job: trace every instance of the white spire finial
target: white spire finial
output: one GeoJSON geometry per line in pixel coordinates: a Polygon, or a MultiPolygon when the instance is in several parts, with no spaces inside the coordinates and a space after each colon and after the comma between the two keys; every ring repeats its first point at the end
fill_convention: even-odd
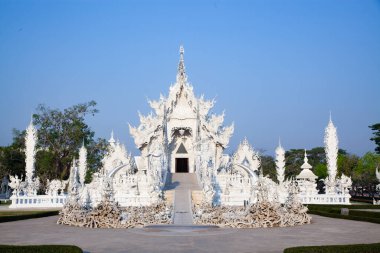
{"type": "Polygon", "coordinates": [[[182,44],[180,47],[179,53],[180,51],[180,59],[183,60],[184,50],[184,48],[182,44]]]}
{"type": "Polygon", "coordinates": [[[33,113],[31,113],[30,120],[30,124],[28,125],[33,125],[33,113]]]}
{"type": "Polygon", "coordinates": [[[312,169],[312,167],[308,162],[307,153],[305,148],[304,153],[304,164],[300,167],[303,169],[312,169]]]}
{"type": "Polygon", "coordinates": [[[181,82],[182,84],[186,82],[187,80],[186,72],[185,72],[184,55],[184,48],[181,44],[180,48],[179,53],[180,51],[180,59],[178,67],[177,78],[177,82],[181,82]]]}
{"type": "Polygon", "coordinates": [[[114,131],[112,129],[111,134],[111,136],[108,142],[112,145],[116,144],[115,143],[114,135],[114,131]]]}
{"type": "Polygon", "coordinates": [[[304,162],[307,163],[308,163],[308,161],[306,149],[304,149],[304,162]]]}
{"type": "Polygon", "coordinates": [[[329,116],[329,122],[332,122],[332,114],[330,109],[329,116]]]}

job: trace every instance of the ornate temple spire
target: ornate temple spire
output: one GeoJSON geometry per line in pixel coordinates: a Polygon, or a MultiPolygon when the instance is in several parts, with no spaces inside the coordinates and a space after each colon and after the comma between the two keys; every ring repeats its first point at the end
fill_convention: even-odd
{"type": "Polygon", "coordinates": [[[311,169],[312,167],[308,162],[307,153],[305,148],[304,153],[304,164],[300,167],[303,169],[311,169]]]}
{"type": "Polygon", "coordinates": [[[84,139],[83,142],[81,149],[80,147],[79,156],[79,172],[78,170],[79,176],[79,181],[82,187],[84,186],[85,178],[87,170],[87,148],[86,150],[84,143],[84,139]]]}
{"type": "Polygon", "coordinates": [[[177,72],[177,76],[176,78],[177,82],[178,82],[182,84],[186,83],[187,79],[186,72],[185,72],[184,55],[184,49],[182,45],[180,47],[180,59],[177,72]]]}
{"type": "Polygon", "coordinates": [[[115,146],[115,142],[116,142],[114,138],[114,133],[112,129],[110,140],[109,138],[108,142],[109,142],[111,146],[115,146]]]}
{"type": "Polygon", "coordinates": [[[338,141],[337,130],[333,123],[331,117],[331,113],[330,116],[329,122],[325,130],[324,145],[325,143],[325,150],[327,161],[327,166],[329,181],[330,181],[332,185],[335,181],[337,173],[337,168],[338,146],[338,141]]]}
{"type": "Polygon", "coordinates": [[[275,151],[276,155],[276,166],[277,178],[280,184],[284,182],[285,176],[285,151],[282,146],[281,143],[280,139],[279,142],[279,144],[275,151]]]}
{"type": "Polygon", "coordinates": [[[304,162],[302,166],[301,165],[302,170],[300,174],[296,176],[297,180],[307,180],[312,182],[316,182],[315,181],[318,177],[311,171],[312,167],[308,162],[307,154],[305,148],[304,158],[304,162]]]}
{"type": "Polygon", "coordinates": [[[26,130],[25,143],[25,151],[26,177],[26,181],[32,180],[34,176],[35,170],[35,157],[36,153],[37,133],[37,129],[34,127],[32,119],[31,120],[26,130]]]}

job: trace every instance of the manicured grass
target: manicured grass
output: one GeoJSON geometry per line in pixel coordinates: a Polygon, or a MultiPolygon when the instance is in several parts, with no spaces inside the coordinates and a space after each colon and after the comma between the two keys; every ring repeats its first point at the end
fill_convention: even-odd
{"type": "Polygon", "coordinates": [[[5,253],[83,253],[82,249],[76,246],[68,245],[39,245],[27,246],[5,245],[0,245],[0,252],[5,253]]]}
{"type": "Polygon", "coordinates": [[[27,219],[36,218],[46,217],[56,215],[58,215],[59,211],[3,211],[1,212],[0,213],[0,223],[27,219]]]}
{"type": "Polygon", "coordinates": [[[380,206],[368,205],[308,205],[309,211],[310,214],[314,214],[333,218],[337,218],[353,220],[370,222],[375,223],[380,223],[380,212],[373,212],[354,210],[357,209],[380,209],[380,206]],[[349,208],[349,215],[341,215],[341,208],[349,208]]]}
{"type": "Polygon", "coordinates": [[[314,246],[298,247],[288,248],[284,250],[284,253],[376,253],[380,252],[380,243],[376,243],[374,244],[365,244],[347,245],[343,245],[321,246],[314,246]]]}

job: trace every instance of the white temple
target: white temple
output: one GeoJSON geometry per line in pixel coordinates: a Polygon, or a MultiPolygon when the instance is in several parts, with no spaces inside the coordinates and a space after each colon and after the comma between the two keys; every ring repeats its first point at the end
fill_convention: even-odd
{"type": "MultiPolygon", "coordinates": [[[[140,125],[136,127],[129,127],[136,146],[142,153],[138,156],[132,156],[121,143],[115,140],[112,131],[108,152],[103,159],[102,167],[93,176],[92,183],[84,184],[87,167],[86,157],[87,153],[84,144],[79,153],[79,164],[74,160],[68,182],[56,180],[49,182],[49,188],[44,198],[50,200],[41,203],[64,204],[66,196],[62,191],[69,182],[69,193],[78,195],[83,205],[96,206],[102,199],[102,194],[105,188],[112,189],[114,200],[122,206],[148,206],[159,203],[165,196],[165,186],[173,173],[190,173],[195,175],[202,191],[203,202],[213,205],[239,206],[256,203],[258,190],[264,184],[268,192],[268,200],[283,203],[288,199],[290,181],[285,181],[285,151],[280,143],[276,151],[277,183],[260,173],[260,156],[244,138],[232,156],[223,153],[234,131],[234,125],[224,126],[224,114],[216,115],[210,112],[215,102],[207,100],[202,96],[197,98],[187,78],[184,61],[184,50],[181,46],[176,82],[171,86],[167,97],[162,96],[156,101],[148,101],[153,111],[147,116],[140,115],[140,125]]],[[[318,194],[316,188],[316,177],[312,172],[305,153],[305,162],[302,173],[296,178],[301,189],[300,198],[303,203],[332,203],[349,204],[349,195],[350,179],[343,175],[340,179],[336,178],[337,139],[336,130],[330,119],[325,138],[329,177],[326,183],[326,194],[318,194]]],[[[33,180],[29,182],[34,168],[29,160],[34,163],[34,154],[32,148],[27,149],[27,185],[32,185],[33,180]]],[[[20,189],[25,192],[20,197],[17,190],[11,207],[25,206],[25,201],[29,204],[30,200],[20,200],[29,196],[30,190],[20,189]]],[[[35,138],[27,137],[27,144],[32,142],[35,138]]]]}

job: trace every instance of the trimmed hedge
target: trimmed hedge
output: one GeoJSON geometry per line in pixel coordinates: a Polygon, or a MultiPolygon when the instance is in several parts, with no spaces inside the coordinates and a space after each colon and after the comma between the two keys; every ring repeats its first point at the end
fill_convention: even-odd
{"type": "Polygon", "coordinates": [[[368,205],[308,205],[309,211],[308,213],[327,217],[336,218],[346,219],[351,220],[362,221],[380,224],[380,212],[374,212],[354,210],[357,209],[380,209],[380,206],[368,205]],[[341,215],[341,208],[349,208],[349,215],[341,215]]]}
{"type": "Polygon", "coordinates": [[[343,205],[322,205],[310,204],[308,205],[307,205],[309,209],[313,209],[314,210],[319,209],[317,210],[324,209],[329,209],[336,208],[341,209],[339,208],[357,209],[380,209],[380,205],[343,205]]]}
{"type": "Polygon", "coordinates": [[[83,253],[82,249],[76,246],[68,245],[39,245],[27,246],[5,245],[0,245],[0,252],[5,253],[83,253]]]}
{"type": "Polygon", "coordinates": [[[23,212],[0,212],[0,223],[13,221],[22,220],[28,219],[45,217],[57,215],[59,214],[59,211],[44,211],[30,212],[27,211],[23,212]]]}
{"type": "Polygon", "coordinates": [[[350,215],[343,215],[336,213],[332,213],[320,211],[311,211],[309,210],[308,214],[314,214],[327,217],[334,218],[346,219],[350,220],[363,221],[367,222],[376,223],[380,224],[380,218],[375,218],[358,216],[350,215]]]}
{"type": "Polygon", "coordinates": [[[288,248],[284,250],[284,253],[379,253],[380,251],[380,243],[375,243],[373,244],[364,244],[346,245],[342,245],[320,246],[312,246],[298,247],[288,248]]]}

